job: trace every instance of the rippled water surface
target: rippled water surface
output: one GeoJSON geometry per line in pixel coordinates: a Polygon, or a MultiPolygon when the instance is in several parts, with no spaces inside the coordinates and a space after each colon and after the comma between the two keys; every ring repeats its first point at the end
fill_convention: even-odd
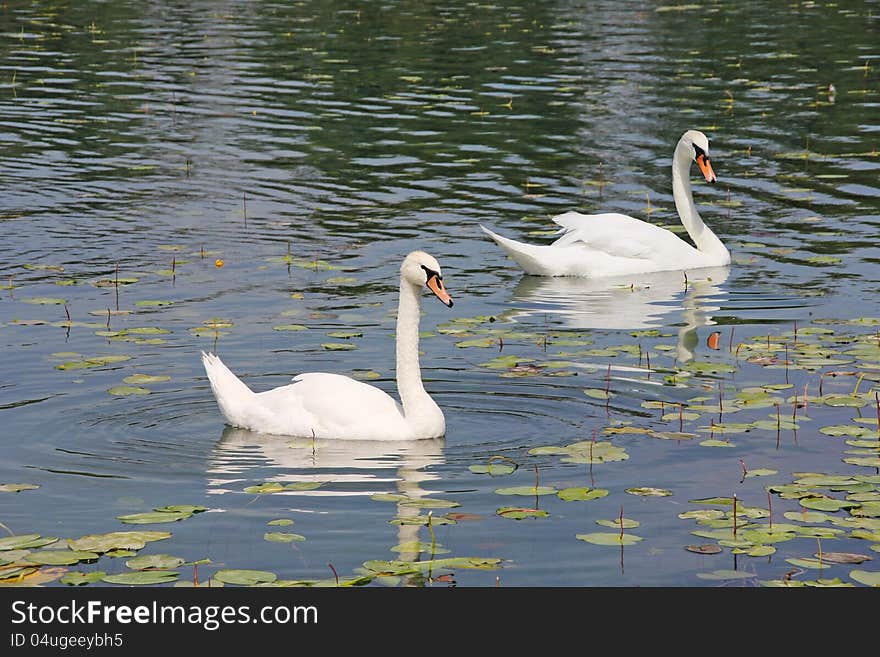
{"type": "MultiPolygon", "coordinates": [[[[877,430],[880,359],[877,226],[880,221],[880,3],[706,3],[702,6],[625,2],[187,2],[10,2],[0,8],[0,415],[3,424],[0,483],[30,483],[39,488],[0,493],[1,532],[67,538],[137,529],[173,533],[139,552],[199,560],[203,579],[225,569],[269,570],[281,580],[332,582],[383,572],[374,560],[484,559],[492,568],[441,567],[370,579],[371,585],[744,586],[783,580],[863,584],[880,557],[877,430]],[[421,324],[425,387],[446,413],[446,438],[412,443],[298,441],[225,427],[200,363],[200,350],[215,350],[254,390],[265,390],[313,370],[355,375],[395,395],[394,328],[400,260],[416,247],[437,256],[456,304],[452,310],[425,296],[421,324]],[[599,281],[526,277],[478,228],[481,223],[519,240],[549,243],[558,213],[618,211],[676,229],[669,168],[676,140],[690,127],[708,134],[718,183],[711,187],[692,176],[697,207],[733,254],[731,267],[599,281]],[[124,524],[118,517],[182,503],[209,509],[174,523],[124,524]],[[864,555],[862,563],[803,563],[821,551],[864,555]],[[603,491],[596,499],[567,501],[556,492],[581,487],[603,491]],[[549,487],[547,496],[504,494],[505,487],[549,487]],[[271,481],[295,485],[274,494],[244,491],[271,481]],[[609,546],[576,538],[600,531],[619,537],[609,546]],[[306,540],[266,540],[271,532],[293,532],[306,540]],[[639,522],[619,540],[621,517],[639,522]],[[421,508],[423,497],[458,505],[421,508]],[[540,515],[516,520],[504,506],[540,515]],[[163,377],[139,384],[135,374],[163,377]],[[846,426],[844,436],[819,429],[846,426]]],[[[125,573],[127,559],[104,556],[69,571],[125,573]]],[[[190,581],[191,565],[175,569],[190,581]]]]}

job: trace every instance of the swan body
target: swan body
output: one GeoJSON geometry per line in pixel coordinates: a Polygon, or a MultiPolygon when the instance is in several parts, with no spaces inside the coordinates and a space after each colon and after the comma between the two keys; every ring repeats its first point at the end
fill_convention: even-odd
{"type": "Polygon", "coordinates": [[[442,302],[451,307],[454,303],[443,285],[439,263],[423,251],[414,251],[405,258],[401,267],[400,290],[396,336],[398,401],[379,388],[343,375],[328,373],[305,373],[294,377],[293,383],[262,392],[254,392],[226,367],[217,355],[202,352],[202,361],[222,415],[230,425],[258,432],[291,436],[361,440],[410,440],[442,437],[445,433],[445,419],[442,411],[424,389],[421,379],[418,352],[418,328],[422,287],[427,286],[442,302]]]}
{"type": "Polygon", "coordinates": [[[696,161],[707,182],[715,182],[716,178],[709,159],[709,145],[707,137],[699,131],[689,129],[679,140],[674,152],[672,170],[673,197],[680,218],[696,248],[666,229],[620,213],[607,213],[588,215],[572,211],[553,217],[553,221],[560,226],[559,237],[551,245],[536,245],[523,243],[498,235],[484,226],[480,226],[526,273],[541,276],[570,276],[592,278],[637,274],[650,272],[724,266],[730,264],[730,254],[719,238],[704,224],[694,204],[689,176],[690,164],[696,161]]]}

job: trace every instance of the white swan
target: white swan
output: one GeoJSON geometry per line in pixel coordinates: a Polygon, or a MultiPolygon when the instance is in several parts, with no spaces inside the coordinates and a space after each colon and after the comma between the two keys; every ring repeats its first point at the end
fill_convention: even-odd
{"type": "Polygon", "coordinates": [[[396,331],[396,373],[398,390],[402,404],[378,388],[342,375],[327,373],[305,373],[294,377],[294,383],[259,393],[253,392],[225,366],[216,355],[202,352],[202,360],[221,412],[230,425],[264,433],[306,437],[375,440],[406,440],[435,438],[445,435],[445,419],[442,411],[425,390],[422,384],[418,353],[421,288],[426,285],[446,306],[453,306],[453,300],[444,287],[440,267],[435,259],[423,251],[414,251],[405,258],[401,266],[399,301],[396,331]]]}
{"type": "Polygon", "coordinates": [[[508,239],[480,226],[515,261],[529,274],[545,276],[572,276],[593,278],[729,265],[731,255],[719,238],[704,224],[694,205],[689,174],[691,162],[696,161],[706,180],[714,183],[716,178],[709,159],[709,142],[704,133],[689,129],[679,140],[675,149],[672,168],[673,198],[682,223],[696,246],[695,248],[668,230],[617,212],[587,215],[571,211],[552,218],[560,227],[561,237],[549,245],[531,245],[508,239]]]}

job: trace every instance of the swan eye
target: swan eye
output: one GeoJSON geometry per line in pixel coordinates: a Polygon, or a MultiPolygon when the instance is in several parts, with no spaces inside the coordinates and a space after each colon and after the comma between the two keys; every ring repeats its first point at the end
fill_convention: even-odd
{"type": "Polygon", "coordinates": [[[695,158],[693,159],[698,160],[702,155],[702,157],[706,157],[706,153],[705,152],[702,148],[695,144],[691,144],[695,152],[695,158]]]}
{"type": "Polygon", "coordinates": [[[426,273],[426,282],[431,280],[431,278],[436,277],[438,280],[442,280],[442,276],[437,272],[431,269],[424,265],[421,265],[421,267],[426,273]]]}

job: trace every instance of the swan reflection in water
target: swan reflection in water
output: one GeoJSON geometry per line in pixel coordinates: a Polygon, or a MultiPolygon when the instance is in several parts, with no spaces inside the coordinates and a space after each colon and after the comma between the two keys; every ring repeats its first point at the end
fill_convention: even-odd
{"type": "MultiPolygon", "coordinates": [[[[287,484],[294,482],[324,483],[329,485],[309,490],[282,491],[274,495],[294,495],[301,499],[312,497],[347,496],[371,496],[376,493],[394,492],[412,500],[429,496],[433,491],[424,486],[440,477],[428,469],[444,463],[444,438],[403,441],[380,441],[296,438],[258,433],[226,425],[212,454],[209,469],[208,492],[212,494],[237,493],[254,481],[248,472],[258,467],[261,482],[275,482],[287,484]],[[278,473],[266,475],[267,467],[278,473]]],[[[396,531],[392,538],[392,545],[418,545],[423,524],[401,524],[389,524],[389,531],[396,531]]],[[[416,505],[397,502],[397,518],[406,520],[419,517],[421,509],[416,505]]],[[[414,549],[390,558],[405,561],[420,560],[420,550],[414,549]]]]}
{"type": "Polygon", "coordinates": [[[693,359],[698,340],[697,329],[715,324],[712,314],[720,309],[719,304],[727,297],[723,285],[729,276],[729,267],[711,267],[686,272],[672,271],[650,273],[633,276],[590,279],[570,277],[549,277],[523,276],[513,293],[512,304],[518,306],[505,316],[514,321],[530,317],[551,316],[560,319],[563,326],[569,329],[641,330],[679,325],[676,352],[679,363],[693,359]]]}

